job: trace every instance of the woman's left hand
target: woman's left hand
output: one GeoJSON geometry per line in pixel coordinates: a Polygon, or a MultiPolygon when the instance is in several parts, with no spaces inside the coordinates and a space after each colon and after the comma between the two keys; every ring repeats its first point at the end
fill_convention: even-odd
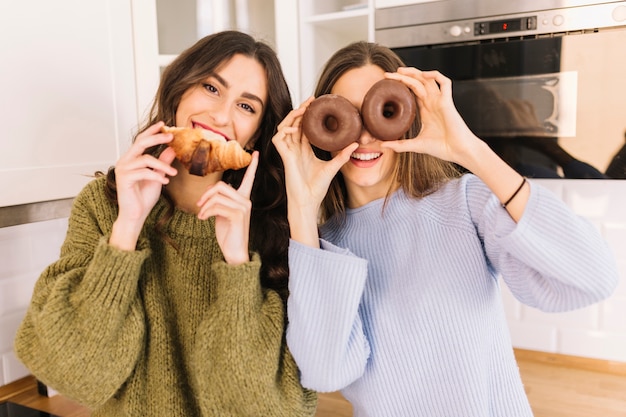
{"type": "Polygon", "coordinates": [[[197,204],[200,208],[198,218],[205,220],[215,215],[215,222],[216,238],[227,263],[235,265],[249,262],[249,244],[250,222],[252,204],[250,197],[258,163],[258,152],[252,153],[252,160],[246,171],[240,187],[236,189],[221,181],[210,187],[201,197],[197,204]]]}
{"type": "Polygon", "coordinates": [[[415,68],[402,67],[395,73],[386,73],[387,78],[401,81],[411,89],[416,96],[422,128],[418,135],[414,139],[382,142],[382,146],[398,152],[409,152],[424,153],[468,167],[464,164],[471,164],[472,157],[478,146],[482,147],[484,143],[472,133],[456,109],[452,97],[452,81],[437,71],[421,71],[415,68]]]}
{"type": "Polygon", "coordinates": [[[524,187],[519,194],[515,191],[520,184],[521,176],[503,160],[483,141],[472,132],[454,106],[452,95],[452,81],[437,71],[423,71],[413,68],[399,68],[397,73],[387,73],[385,77],[401,81],[411,89],[416,96],[423,129],[413,139],[382,142],[381,146],[400,152],[412,152],[428,154],[460,165],[479,177],[491,190],[501,202],[507,202],[515,192],[517,197],[505,208],[516,222],[521,219],[529,197],[529,187],[524,187]]]}

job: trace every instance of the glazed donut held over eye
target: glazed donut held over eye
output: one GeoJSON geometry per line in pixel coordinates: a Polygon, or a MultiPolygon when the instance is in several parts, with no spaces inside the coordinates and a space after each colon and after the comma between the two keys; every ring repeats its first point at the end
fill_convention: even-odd
{"type": "Polygon", "coordinates": [[[357,141],[361,133],[362,127],[362,123],[360,115],[358,111],[350,101],[341,96],[333,94],[325,94],[314,100],[308,107],[303,116],[302,123],[303,132],[312,145],[329,152],[333,152],[341,150],[350,144],[357,141]]]}
{"type": "Polygon", "coordinates": [[[417,115],[417,105],[415,97],[408,87],[398,80],[384,79],[375,83],[366,94],[363,101],[361,111],[365,127],[371,135],[377,139],[388,141],[401,139],[410,128],[417,115]]]}
{"type": "Polygon", "coordinates": [[[399,81],[387,79],[383,79],[375,83],[366,94],[361,108],[362,120],[357,109],[344,97],[332,94],[322,95],[311,103],[304,114],[302,124],[303,132],[314,146],[330,152],[339,151],[359,138],[363,124],[373,137],[380,140],[397,140],[402,138],[409,129],[417,116],[417,105],[415,97],[408,87],[399,81]]]}

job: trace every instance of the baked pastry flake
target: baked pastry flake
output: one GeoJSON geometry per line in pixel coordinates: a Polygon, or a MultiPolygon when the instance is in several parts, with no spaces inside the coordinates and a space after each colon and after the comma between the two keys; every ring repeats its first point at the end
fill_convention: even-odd
{"type": "Polygon", "coordinates": [[[232,169],[240,169],[249,165],[252,158],[250,154],[245,151],[237,141],[228,141],[220,135],[198,127],[193,128],[163,126],[160,130],[164,133],[172,133],[174,137],[168,145],[175,151],[177,159],[186,167],[191,175],[204,176],[210,173],[232,169]]]}

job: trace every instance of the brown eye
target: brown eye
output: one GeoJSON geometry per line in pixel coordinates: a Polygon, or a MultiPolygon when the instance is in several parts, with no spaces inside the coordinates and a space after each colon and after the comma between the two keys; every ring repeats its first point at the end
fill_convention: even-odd
{"type": "Polygon", "coordinates": [[[203,85],[204,89],[213,94],[217,94],[218,92],[217,88],[211,84],[207,83],[206,83],[204,84],[203,85]]]}
{"type": "Polygon", "coordinates": [[[243,103],[239,105],[242,108],[246,111],[255,115],[256,111],[253,107],[246,103],[243,103]]]}

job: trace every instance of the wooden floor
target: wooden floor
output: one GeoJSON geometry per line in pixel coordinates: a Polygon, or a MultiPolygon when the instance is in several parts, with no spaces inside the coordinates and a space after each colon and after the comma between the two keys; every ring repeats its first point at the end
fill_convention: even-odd
{"type": "MultiPolygon", "coordinates": [[[[626,417],[626,363],[593,360],[568,356],[521,350],[516,350],[516,355],[528,397],[536,417],[626,417]]],[[[0,388],[0,403],[9,400],[64,417],[86,417],[90,414],[87,409],[61,396],[48,398],[37,395],[35,380],[30,376],[0,388]]],[[[352,407],[339,393],[321,394],[316,417],[352,417],[352,407]]]]}

